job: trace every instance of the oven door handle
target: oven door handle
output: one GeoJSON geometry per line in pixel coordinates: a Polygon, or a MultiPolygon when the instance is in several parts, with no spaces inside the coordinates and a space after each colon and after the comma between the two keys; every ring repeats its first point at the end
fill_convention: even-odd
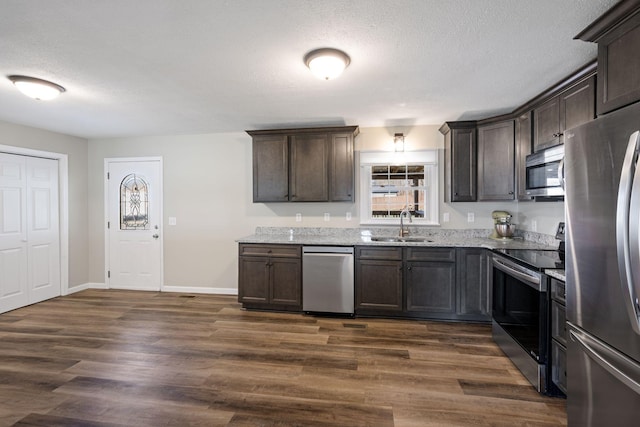
{"type": "Polygon", "coordinates": [[[500,259],[493,257],[492,262],[494,267],[508,274],[517,278],[525,283],[539,292],[544,292],[544,287],[543,289],[542,283],[539,277],[527,273],[516,269],[508,265],[500,259]]]}

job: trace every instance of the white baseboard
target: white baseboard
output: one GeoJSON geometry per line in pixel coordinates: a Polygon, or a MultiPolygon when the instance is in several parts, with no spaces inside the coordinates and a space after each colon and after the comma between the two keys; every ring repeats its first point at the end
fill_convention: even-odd
{"type": "Polygon", "coordinates": [[[161,289],[162,292],[192,293],[210,294],[227,295],[238,295],[238,288],[217,288],[195,287],[169,286],[163,286],[161,289]]]}
{"type": "Polygon", "coordinates": [[[91,282],[87,283],[81,284],[67,289],[66,295],[72,294],[81,291],[88,289],[107,289],[106,284],[104,283],[92,283],[91,282]]]}
{"type": "MultiPolygon", "coordinates": [[[[189,293],[211,294],[224,295],[238,295],[238,288],[217,288],[195,287],[169,286],[163,286],[161,289],[162,292],[189,293]]],[[[84,283],[86,284],[77,285],[68,289],[65,295],[71,294],[88,289],[108,289],[105,283],[84,283]]]]}

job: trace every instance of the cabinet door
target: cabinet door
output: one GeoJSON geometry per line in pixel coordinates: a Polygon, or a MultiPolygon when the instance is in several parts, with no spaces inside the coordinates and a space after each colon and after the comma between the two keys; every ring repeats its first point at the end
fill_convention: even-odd
{"type": "Polygon", "coordinates": [[[302,299],[301,260],[289,258],[270,258],[270,289],[269,302],[274,305],[286,305],[295,308],[302,308],[302,299]]]}
{"type": "MultiPolygon", "coordinates": [[[[640,13],[635,13],[619,25],[615,26],[613,30],[598,40],[598,116],[640,100],[640,54],[640,13]]],[[[620,2],[624,7],[628,7],[632,2],[620,2]]]]}
{"type": "Polygon", "coordinates": [[[450,153],[451,157],[450,162],[447,166],[450,170],[451,189],[450,199],[454,202],[465,202],[476,201],[477,182],[476,157],[476,128],[471,129],[453,129],[450,133],[450,153]]]}
{"type": "Polygon", "coordinates": [[[286,136],[278,135],[273,136],[257,136],[253,138],[253,202],[281,202],[289,200],[288,182],[288,144],[286,136]]]}
{"type": "Polygon", "coordinates": [[[353,138],[352,134],[344,133],[346,134],[331,134],[331,151],[330,174],[331,185],[330,188],[331,193],[330,198],[331,201],[354,201],[354,166],[353,143],[353,138]]]}
{"type": "Polygon", "coordinates": [[[516,118],[515,141],[515,174],[517,194],[517,198],[521,201],[531,200],[534,199],[526,194],[526,156],[532,152],[532,112],[530,111],[516,118]]]}
{"type": "Polygon", "coordinates": [[[242,303],[269,303],[269,292],[270,270],[268,257],[239,257],[239,272],[238,301],[242,303]]]}
{"type": "Polygon", "coordinates": [[[591,121],[595,118],[595,75],[565,92],[560,95],[560,118],[561,132],[591,121]]]}
{"type": "Polygon", "coordinates": [[[514,120],[507,121],[480,127],[478,129],[478,200],[482,201],[501,200],[513,200],[515,195],[514,188],[514,120]]]}
{"type": "Polygon", "coordinates": [[[328,134],[302,134],[291,136],[290,152],[291,152],[289,181],[290,189],[290,200],[296,202],[329,201],[328,176],[329,150],[328,134]]]}
{"type": "Polygon", "coordinates": [[[363,260],[358,259],[356,262],[356,310],[371,312],[376,311],[389,312],[387,311],[399,312],[403,310],[402,297],[402,261],[396,261],[372,260],[367,259],[363,260]]]}
{"type": "Polygon", "coordinates": [[[560,143],[560,101],[559,97],[554,97],[538,107],[534,109],[534,140],[533,147],[534,151],[538,151],[543,148],[550,146],[556,145],[560,143]]]}
{"type": "Polygon", "coordinates": [[[406,275],[407,303],[407,312],[419,312],[437,314],[448,313],[455,314],[455,263],[445,262],[407,262],[406,275]]]}
{"type": "Polygon", "coordinates": [[[464,249],[457,249],[457,266],[456,285],[458,292],[458,299],[457,310],[458,314],[470,317],[474,320],[490,320],[488,270],[488,255],[485,249],[466,248],[464,249]]]}

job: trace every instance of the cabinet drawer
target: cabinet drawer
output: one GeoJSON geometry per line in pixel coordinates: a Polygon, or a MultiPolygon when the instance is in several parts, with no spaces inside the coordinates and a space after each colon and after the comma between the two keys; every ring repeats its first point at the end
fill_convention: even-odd
{"type": "Polygon", "coordinates": [[[557,279],[551,278],[551,298],[563,304],[566,304],[566,290],[565,283],[557,279]]]}
{"type": "Polygon", "coordinates": [[[553,300],[551,305],[552,327],[552,338],[558,340],[561,344],[566,345],[567,336],[566,323],[566,311],[564,306],[553,300]]]}
{"type": "Polygon", "coordinates": [[[239,248],[240,256],[265,256],[278,257],[301,258],[301,246],[297,245],[272,245],[250,244],[241,244],[239,248]]]}
{"type": "Polygon", "coordinates": [[[379,247],[361,246],[356,248],[356,258],[363,259],[395,260],[402,260],[402,248],[398,247],[379,247]]]}
{"type": "Polygon", "coordinates": [[[406,261],[446,261],[455,262],[455,248],[440,248],[418,247],[410,247],[406,249],[406,261]]]}
{"type": "Polygon", "coordinates": [[[567,395],[567,384],[566,361],[566,348],[553,339],[552,341],[552,370],[551,374],[553,383],[563,392],[567,395]]]}

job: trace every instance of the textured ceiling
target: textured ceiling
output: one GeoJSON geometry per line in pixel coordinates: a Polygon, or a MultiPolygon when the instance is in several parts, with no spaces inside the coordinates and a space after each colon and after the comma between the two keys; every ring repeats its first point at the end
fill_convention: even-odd
{"type": "Polygon", "coordinates": [[[143,135],[211,133],[263,128],[318,125],[403,126],[441,123],[446,120],[475,119],[510,111],[596,57],[596,45],[572,39],[575,35],[614,4],[613,0],[146,0],[3,0],[0,18],[0,75],[22,74],[52,80],[68,90],[55,101],[32,101],[18,92],[7,78],[0,78],[0,120],[27,125],[88,138],[143,135]],[[305,53],[319,47],[336,47],[350,54],[352,63],[339,79],[324,82],[313,77],[302,61],[305,53]]]}

